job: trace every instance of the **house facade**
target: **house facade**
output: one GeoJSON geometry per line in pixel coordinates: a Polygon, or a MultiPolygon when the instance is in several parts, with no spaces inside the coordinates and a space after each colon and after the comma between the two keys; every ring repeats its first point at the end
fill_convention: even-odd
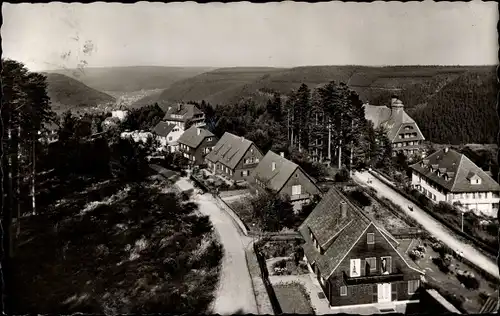
{"type": "Polygon", "coordinates": [[[200,165],[204,163],[204,159],[207,154],[211,151],[217,142],[217,137],[212,133],[206,129],[194,126],[189,127],[179,138],[178,141],[179,147],[179,151],[184,157],[188,159],[190,165],[200,165]]]}
{"type": "Polygon", "coordinates": [[[420,282],[421,278],[424,274],[411,260],[400,246],[398,241],[384,229],[376,225],[367,217],[341,193],[332,187],[324,196],[313,211],[298,229],[305,240],[304,249],[305,259],[311,272],[315,274],[329,302],[331,308],[367,304],[388,307],[397,304],[418,303],[421,289],[420,282]]]}
{"type": "Polygon", "coordinates": [[[192,126],[199,127],[205,127],[205,115],[196,105],[192,104],[185,104],[179,103],[173,106],[168,106],[163,121],[170,124],[176,125],[180,127],[185,130],[192,126]]]}
{"type": "Polygon", "coordinates": [[[259,148],[251,141],[239,136],[226,132],[217,143],[209,154],[205,158],[208,169],[215,173],[220,174],[235,181],[240,181],[247,180],[251,173],[255,168],[263,157],[263,155],[259,148]]]}
{"type": "Polygon", "coordinates": [[[418,126],[414,120],[405,112],[403,102],[393,96],[390,107],[384,106],[377,106],[366,104],[364,106],[366,119],[372,121],[375,129],[381,126],[386,129],[387,135],[392,144],[393,150],[393,155],[396,156],[398,152],[401,152],[410,158],[415,156],[419,157],[422,155],[424,148],[423,142],[425,139],[418,126]]]}
{"type": "Polygon", "coordinates": [[[321,191],[317,186],[314,180],[299,166],[293,162],[285,158],[283,153],[279,155],[269,150],[251,174],[249,182],[256,191],[260,192],[268,189],[283,196],[288,196],[296,209],[300,209],[301,205],[310,201],[314,195],[321,195],[321,191]]]}
{"type": "Polygon", "coordinates": [[[161,147],[167,151],[172,153],[178,150],[179,145],[178,140],[184,131],[181,127],[176,125],[161,121],[152,129],[152,131],[156,138],[160,143],[161,147]]]}
{"type": "Polygon", "coordinates": [[[450,204],[460,203],[464,209],[474,211],[490,217],[497,217],[500,200],[500,185],[485,172],[464,155],[448,148],[445,148],[430,155],[421,161],[410,166],[412,170],[412,187],[418,190],[430,199],[433,203],[446,202],[450,204]]]}

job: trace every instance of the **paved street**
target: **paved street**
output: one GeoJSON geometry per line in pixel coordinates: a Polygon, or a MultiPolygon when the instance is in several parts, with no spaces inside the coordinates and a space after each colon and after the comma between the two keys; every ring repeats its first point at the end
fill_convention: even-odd
{"type": "MultiPolygon", "coordinates": [[[[229,215],[219,208],[214,198],[209,194],[195,194],[194,199],[199,205],[199,212],[209,217],[217,232],[224,249],[224,257],[222,263],[221,279],[213,306],[213,314],[229,315],[237,312],[258,314],[254,293],[245,255],[245,247],[251,242],[251,238],[241,235],[240,232],[229,215]]],[[[193,186],[185,179],[180,179],[176,184],[186,190],[188,185],[193,186]]]]}
{"type": "Polygon", "coordinates": [[[487,257],[473,247],[465,243],[456,237],[455,234],[413,203],[402,196],[397,192],[371,175],[367,172],[360,173],[356,172],[352,179],[365,186],[368,185],[375,189],[379,195],[387,198],[402,208],[404,212],[416,220],[435,237],[454,250],[459,250],[463,252],[464,257],[494,276],[500,279],[498,268],[496,262],[487,257]],[[372,180],[371,184],[367,184],[368,177],[372,180]],[[408,209],[409,205],[413,206],[413,212],[408,209]]]}

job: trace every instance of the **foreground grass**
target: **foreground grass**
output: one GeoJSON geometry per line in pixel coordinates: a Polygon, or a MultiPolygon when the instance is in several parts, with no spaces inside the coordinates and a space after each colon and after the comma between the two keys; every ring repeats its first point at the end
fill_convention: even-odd
{"type": "Polygon", "coordinates": [[[16,314],[31,313],[101,313],[110,314],[171,312],[176,313],[207,313],[218,281],[218,272],[222,255],[222,248],[215,238],[208,218],[196,215],[197,205],[188,201],[173,193],[163,193],[157,188],[147,183],[137,186],[124,186],[113,193],[96,201],[66,201],[60,203],[49,212],[25,219],[13,264],[13,310],[16,314]]]}
{"type": "Polygon", "coordinates": [[[273,287],[280,305],[283,313],[288,314],[314,314],[314,311],[311,305],[309,296],[305,288],[301,284],[297,282],[291,283],[274,285],[273,287]]]}

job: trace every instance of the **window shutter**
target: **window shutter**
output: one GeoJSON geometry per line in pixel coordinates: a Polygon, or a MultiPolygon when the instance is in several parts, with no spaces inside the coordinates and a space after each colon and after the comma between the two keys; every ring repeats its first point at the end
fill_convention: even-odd
{"type": "Polygon", "coordinates": [[[397,290],[398,284],[397,282],[393,282],[391,287],[392,291],[392,301],[397,301],[397,290]]]}
{"type": "Polygon", "coordinates": [[[377,292],[378,294],[378,289],[377,284],[373,284],[372,287],[372,295],[373,303],[375,303],[378,301],[377,292]]]}

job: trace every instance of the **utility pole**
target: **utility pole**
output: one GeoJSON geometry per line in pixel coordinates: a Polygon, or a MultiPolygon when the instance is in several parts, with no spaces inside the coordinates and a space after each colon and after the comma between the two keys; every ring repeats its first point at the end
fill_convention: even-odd
{"type": "Polygon", "coordinates": [[[341,161],[342,147],[341,149],[342,145],[342,138],[341,138],[339,143],[338,150],[338,168],[340,171],[341,167],[341,161]]]}

